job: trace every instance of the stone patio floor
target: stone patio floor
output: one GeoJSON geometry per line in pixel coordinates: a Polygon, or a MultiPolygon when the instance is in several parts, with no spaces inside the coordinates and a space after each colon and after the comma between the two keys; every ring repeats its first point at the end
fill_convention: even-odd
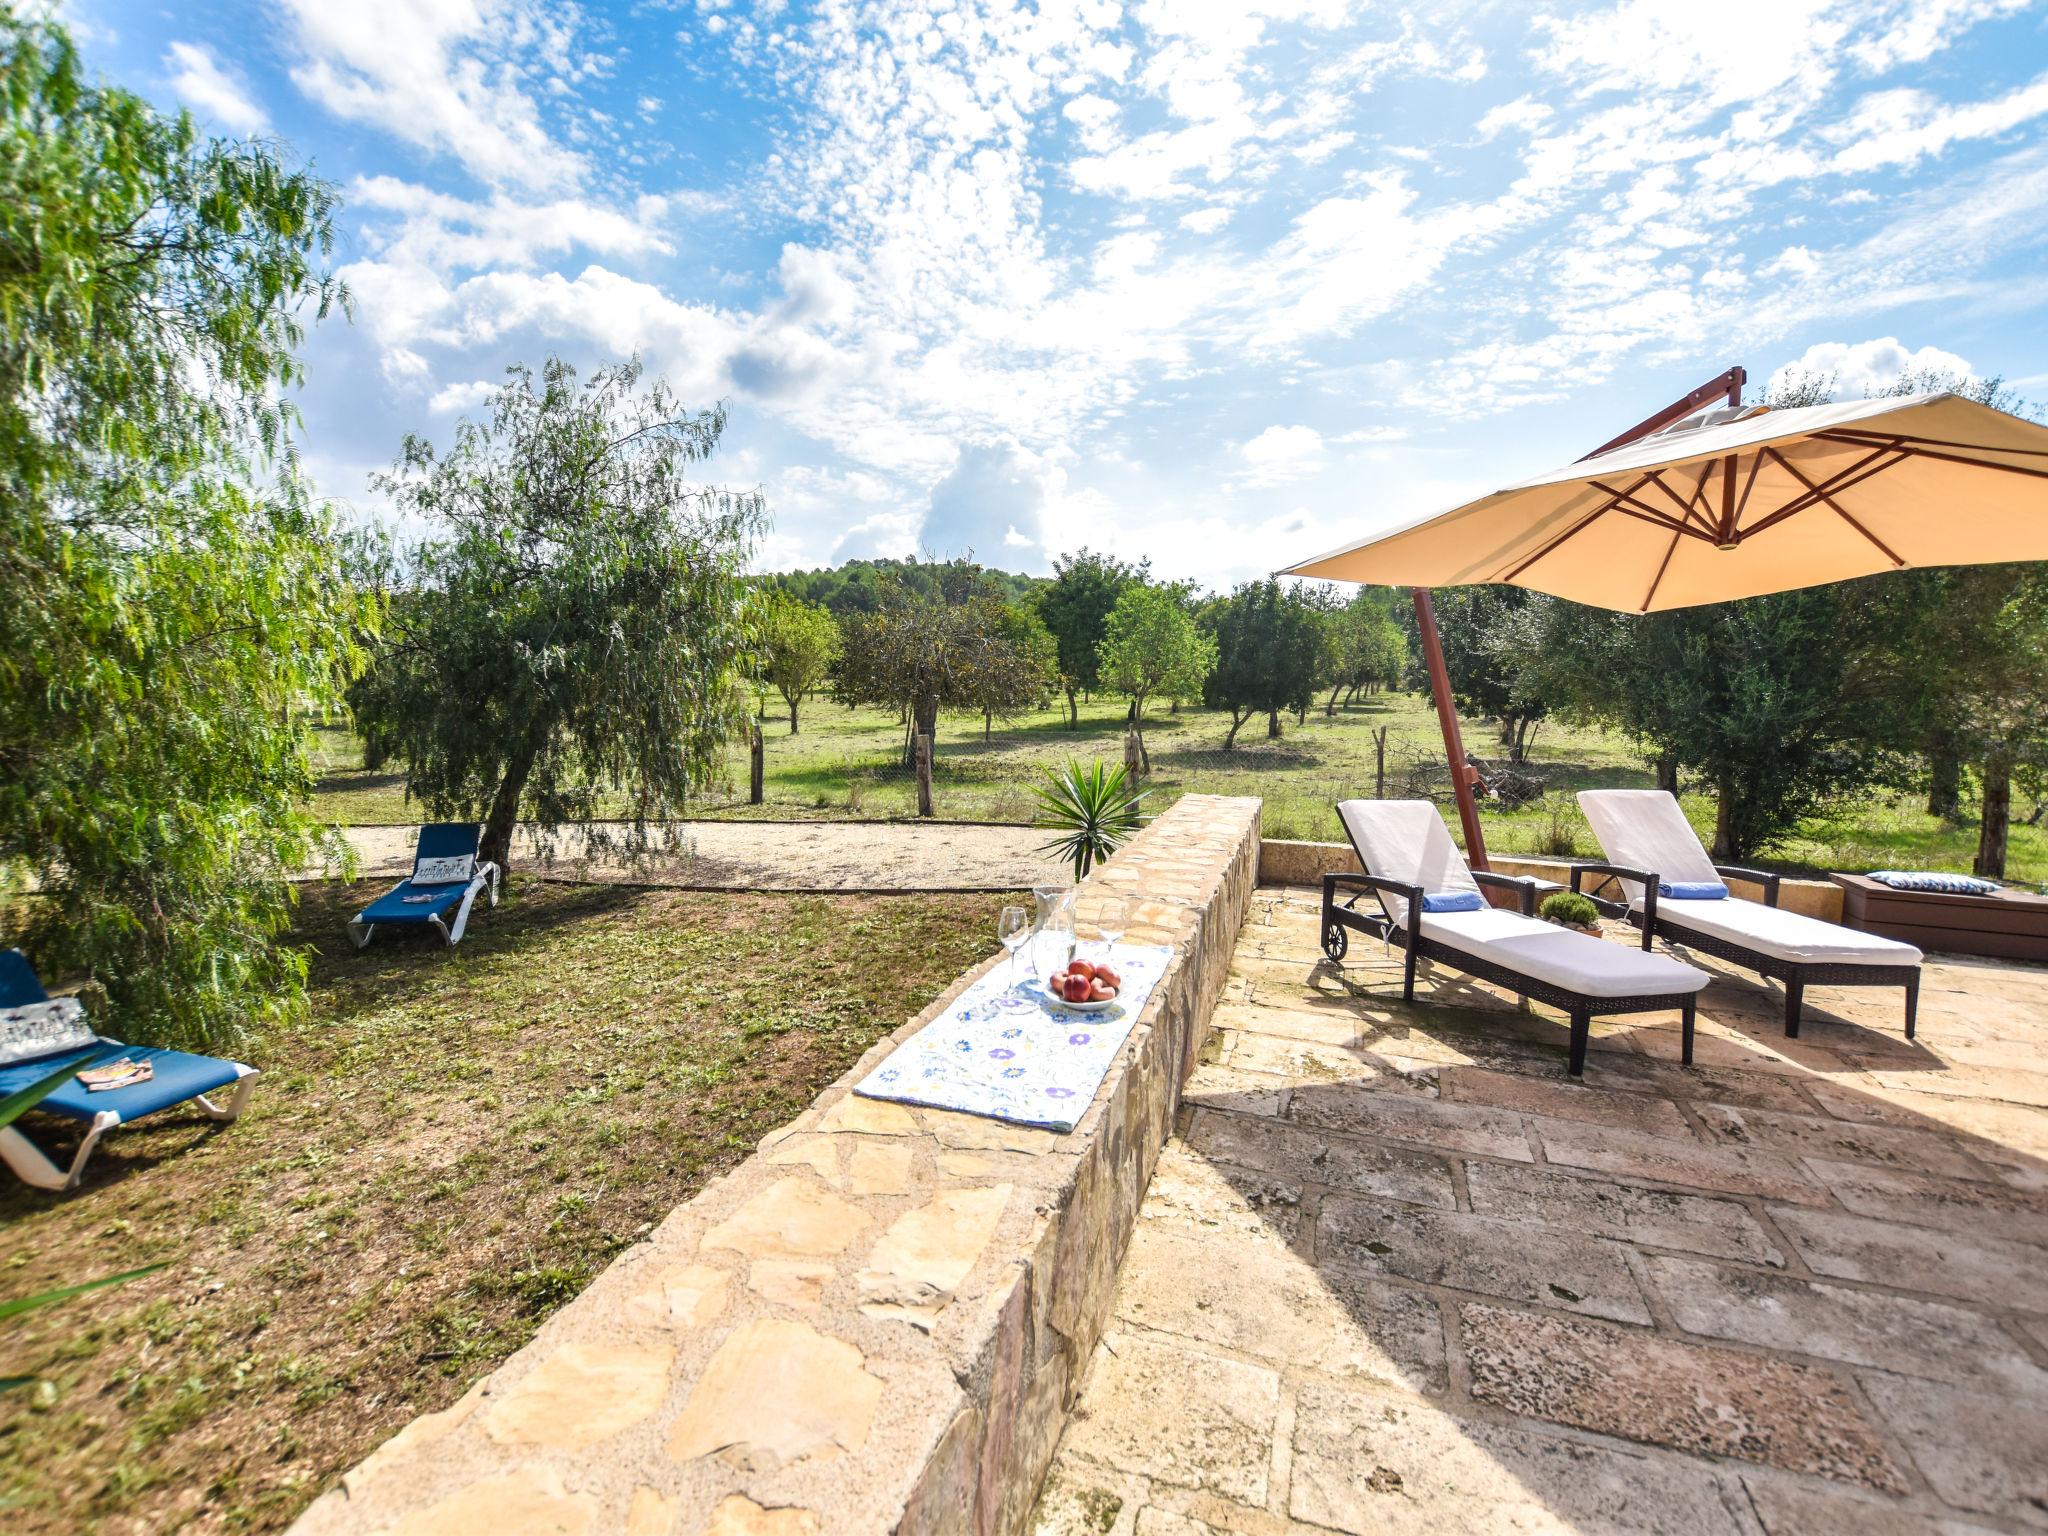
{"type": "Polygon", "coordinates": [[[1356,935],[1343,967],[1321,959],[1313,893],[1262,889],[1238,944],[1229,988],[1120,1273],[1114,1319],[1091,1365],[1036,1513],[1040,1536],[1197,1536],[1210,1532],[1764,1532],[1771,1536],[1895,1536],[2048,1529],[2048,968],[1940,957],[1926,966],[1918,1041],[1903,1039],[1897,990],[1813,988],[1799,1041],[1783,1037],[1780,992],[1708,958],[1695,1068],[1679,1067],[1677,1015],[1597,1022],[1583,1087],[1565,1078],[1563,1018],[1438,970],[1404,1008],[1394,958],[1356,935]]]}

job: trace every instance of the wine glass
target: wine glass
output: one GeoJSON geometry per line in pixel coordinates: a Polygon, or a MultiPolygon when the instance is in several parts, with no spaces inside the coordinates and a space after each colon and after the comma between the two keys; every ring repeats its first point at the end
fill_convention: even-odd
{"type": "Polygon", "coordinates": [[[1097,939],[1100,946],[1100,960],[1105,963],[1112,961],[1115,944],[1124,936],[1123,919],[1119,916],[1113,917],[1105,916],[1097,925],[1097,939]]]}
{"type": "Polygon", "coordinates": [[[1000,911],[997,924],[999,940],[1010,953],[1009,989],[1014,991],[1016,987],[1017,954],[1032,936],[1033,928],[1026,911],[1022,906],[1004,906],[1000,911]]]}

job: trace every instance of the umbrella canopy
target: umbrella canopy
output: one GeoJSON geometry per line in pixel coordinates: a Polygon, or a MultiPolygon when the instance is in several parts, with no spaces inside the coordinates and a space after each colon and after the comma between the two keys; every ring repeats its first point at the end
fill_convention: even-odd
{"type": "Polygon", "coordinates": [[[1953,394],[1939,393],[1785,410],[1735,407],[1707,412],[1654,435],[1295,565],[1283,574],[1423,588],[1474,583],[1507,583],[1614,610],[1655,611],[1730,600],[1903,568],[2048,558],[2048,428],[1953,394]]]}

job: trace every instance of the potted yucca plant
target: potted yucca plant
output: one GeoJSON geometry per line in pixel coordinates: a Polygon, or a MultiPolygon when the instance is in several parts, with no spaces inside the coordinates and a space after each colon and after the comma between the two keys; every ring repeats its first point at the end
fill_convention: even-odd
{"type": "Polygon", "coordinates": [[[1109,767],[1098,760],[1090,769],[1071,761],[1059,770],[1047,770],[1047,783],[1034,790],[1041,810],[1035,825],[1059,830],[1062,835],[1041,846],[1039,851],[1058,854],[1072,864],[1076,880],[1085,879],[1095,865],[1107,859],[1143,824],[1138,808],[1149,792],[1133,790],[1124,767],[1109,767]]]}

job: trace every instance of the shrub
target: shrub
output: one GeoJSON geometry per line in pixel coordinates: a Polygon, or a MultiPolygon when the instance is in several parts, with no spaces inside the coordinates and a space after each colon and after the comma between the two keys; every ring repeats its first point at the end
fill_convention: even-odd
{"type": "Polygon", "coordinates": [[[1593,925],[1598,919],[1598,909],[1590,898],[1577,892],[1559,891],[1544,898],[1539,907],[1540,916],[1549,921],[1579,926],[1593,925]]]}

